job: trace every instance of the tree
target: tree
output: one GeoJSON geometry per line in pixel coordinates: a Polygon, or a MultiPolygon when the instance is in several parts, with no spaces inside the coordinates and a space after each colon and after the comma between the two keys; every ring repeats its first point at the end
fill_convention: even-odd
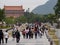
{"type": "Polygon", "coordinates": [[[31,12],[32,13],[28,12],[25,12],[25,15],[23,15],[27,18],[27,22],[31,23],[36,22],[47,22],[45,20],[45,16],[44,15],[36,14],[35,14],[31,12]]]}
{"type": "Polygon", "coordinates": [[[58,20],[60,17],[60,0],[58,0],[57,3],[54,8],[56,16],[57,23],[57,27],[60,28],[60,21],[58,20]]]}
{"type": "Polygon", "coordinates": [[[60,16],[60,0],[58,0],[57,3],[54,8],[56,16],[56,18],[59,18],[60,16]]]}
{"type": "Polygon", "coordinates": [[[0,21],[2,21],[5,17],[4,13],[4,9],[0,9],[0,21]]]}
{"type": "Polygon", "coordinates": [[[6,17],[4,21],[8,24],[14,24],[15,22],[14,18],[12,17],[6,17]]]}
{"type": "Polygon", "coordinates": [[[27,22],[27,18],[25,16],[21,16],[19,17],[15,20],[19,23],[23,23],[27,22]]]}
{"type": "Polygon", "coordinates": [[[32,13],[28,12],[25,12],[24,16],[26,17],[27,21],[28,23],[29,21],[29,23],[34,21],[34,16],[35,14],[31,12],[32,13]]]}

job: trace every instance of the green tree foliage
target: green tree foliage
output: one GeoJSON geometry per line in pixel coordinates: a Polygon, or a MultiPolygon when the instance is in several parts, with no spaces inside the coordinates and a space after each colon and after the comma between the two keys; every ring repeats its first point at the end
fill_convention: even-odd
{"type": "Polygon", "coordinates": [[[60,0],[58,0],[57,3],[54,8],[56,16],[56,18],[59,18],[60,16],[60,0]]]}
{"type": "Polygon", "coordinates": [[[34,15],[33,13],[25,12],[24,16],[27,18],[27,22],[32,22],[33,21],[34,15]]]}
{"type": "Polygon", "coordinates": [[[57,25],[58,23],[57,27],[59,28],[60,27],[60,23],[58,19],[60,18],[60,0],[58,0],[57,3],[54,8],[55,12],[56,16],[55,14],[57,25]]]}
{"type": "Polygon", "coordinates": [[[15,21],[21,23],[19,22],[23,23],[27,22],[31,23],[38,22],[56,22],[55,18],[56,20],[56,16],[54,14],[50,14],[46,15],[35,14],[31,12],[32,13],[27,12],[26,11],[24,15],[17,18],[16,19],[15,21]]]}
{"type": "Polygon", "coordinates": [[[4,13],[4,9],[0,9],[0,21],[2,21],[5,17],[4,13]]]}
{"type": "Polygon", "coordinates": [[[56,19],[56,15],[54,14],[49,14],[45,16],[45,20],[48,22],[55,22],[55,24],[57,20],[56,19]]]}
{"type": "Polygon", "coordinates": [[[31,23],[32,22],[39,21],[40,20],[40,16],[37,14],[35,14],[31,12],[32,13],[26,12],[24,16],[27,18],[27,22],[31,23]]]}
{"type": "Polygon", "coordinates": [[[17,21],[15,22],[20,22],[24,23],[27,22],[32,23],[36,21],[40,21],[40,15],[32,13],[31,11],[31,13],[27,12],[25,12],[23,16],[21,16],[15,20],[17,21]]]}
{"type": "Polygon", "coordinates": [[[20,23],[20,22],[24,23],[27,22],[27,18],[23,15],[24,16],[21,16],[17,18],[16,17],[16,22],[20,23]]]}
{"type": "Polygon", "coordinates": [[[6,23],[9,24],[14,24],[15,23],[15,19],[12,17],[6,17],[5,20],[6,23]]]}
{"type": "Polygon", "coordinates": [[[31,12],[32,13],[27,12],[26,11],[24,16],[21,16],[15,20],[18,22],[22,22],[23,23],[27,22],[31,23],[38,22],[56,22],[55,19],[56,18],[55,15],[51,14],[45,15],[41,15],[35,14],[31,12]]]}

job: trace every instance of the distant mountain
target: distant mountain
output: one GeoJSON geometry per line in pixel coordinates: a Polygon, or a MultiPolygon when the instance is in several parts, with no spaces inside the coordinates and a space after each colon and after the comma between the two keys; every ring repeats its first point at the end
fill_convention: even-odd
{"type": "Polygon", "coordinates": [[[39,6],[32,10],[33,13],[38,14],[50,14],[50,13],[54,14],[53,6],[54,8],[55,4],[56,6],[57,0],[49,0],[46,4],[42,5],[39,6]]]}

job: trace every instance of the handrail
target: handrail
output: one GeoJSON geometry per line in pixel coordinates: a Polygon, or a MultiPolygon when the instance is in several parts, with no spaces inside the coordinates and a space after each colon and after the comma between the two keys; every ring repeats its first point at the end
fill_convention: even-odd
{"type": "Polygon", "coordinates": [[[56,45],[53,40],[51,36],[50,38],[50,34],[49,36],[48,31],[45,31],[46,36],[48,40],[50,43],[50,45],[56,45]]]}

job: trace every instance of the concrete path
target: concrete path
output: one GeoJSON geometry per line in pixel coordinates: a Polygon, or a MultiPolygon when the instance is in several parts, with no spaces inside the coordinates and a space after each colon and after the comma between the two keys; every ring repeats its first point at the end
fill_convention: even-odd
{"type": "Polygon", "coordinates": [[[39,35],[37,39],[33,38],[34,39],[23,39],[22,35],[21,34],[21,39],[19,43],[17,44],[15,40],[14,41],[12,37],[10,37],[7,44],[4,43],[3,45],[50,45],[49,41],[48,43],[48,38],[47,40],[45,33],[43,37],[42,35],[42,38],[39,38],[39,35]]]}

